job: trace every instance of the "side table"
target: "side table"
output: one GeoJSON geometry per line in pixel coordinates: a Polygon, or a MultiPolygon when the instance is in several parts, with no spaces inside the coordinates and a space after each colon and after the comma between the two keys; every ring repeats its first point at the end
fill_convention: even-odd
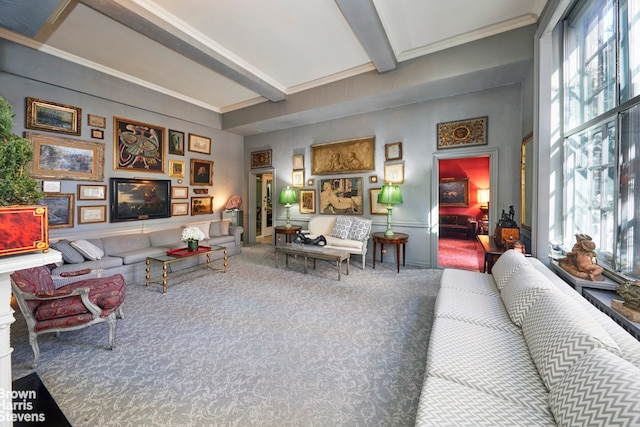
{"type": "Polygon", "coordinates": [[[494,238],[490,236],[486,235],[479,235],[475,237],[481,245],[484,253],[484,261],[482,271],[484,273],[491,273],[492,266],[499,257],[504,253],[506,249],[500,246],[494,238]]]}
{"type": "Polygon", "coordinates": [[[285,239],[286,243],[291,243],[292,239],[292,235],[295,235],[302,228],[299,226],[292,225],[289,229],[284,226],[278,226],[274,227],[274,246],[276,246],[278,241],[278,234],[282,234],[285,235],[285,239]]]}
{"type": "Polygon", "coordinates": [[[381,243],[381,263],[383,262],[384,246],[385,244],[390,245],[396,245],[397,272],[399,273],[400,269],[400,246],[402,246],[402,265],[405,266],[406,258],[406,246],[409,236],[408,234],[395,232],[392,236],[385,236],[384,232],[372,233],[373,247],[373,267],[375,270],[376,256],[376,249],[377,243],[381,243]]]}

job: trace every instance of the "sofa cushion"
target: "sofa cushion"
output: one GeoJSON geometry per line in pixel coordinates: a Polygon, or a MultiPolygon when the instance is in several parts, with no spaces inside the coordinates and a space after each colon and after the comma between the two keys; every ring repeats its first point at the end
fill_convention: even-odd
{"type": "Polygon", "coordinates": [[[486,295],[495,297],[499,297],[500,293],[497,288],[492,275],[481,273],[477,271],[472,271],[448,268],[443,271],[440,281],[441,288],[454,289],[472,293],[486,295]]]}
{"type": "Polygon", "coordinates": [[[363,219],[353,218],[353,222],[349,230],[348,234],[347,239],[353,240],[364,241],[369,236],[371,229],[372,221],[363,219]]]}
{"type": "Polygon", "coordinates": [[[129,234],[106,237],[102,239],[103,247],[105,254],[110,255],[117,255],[123,252],[132,250],[145,248],[151,246],[148,234],[140,233],[133,234],[129,234]]]}
{"type": "MultiPolygon", "coordinates": [[[[355,240],[343,239],[330,236],[325,236],[326,242],[327,242],[326,247],[330,247],[347,250],[352,250],[356,251],[361,254],[364,242],[355,240]]],[[[312,239],[318,237],[314,235],[307,236],[312,239]]]]}
{"type": "Polygon", "coordinates": [[[524,265],[516,270],[506,282],[501,290],[501,297],[512,321],[518,326],[522,326],[522,322],[531,308],[537,301],[540,296],[546,292],[556,291],[554,285],[541,273],[533,267],[529,265],[524,265]]]}
{"type": "Polygon", "coordinates": [[[61,240],[50,245],[52,248],[62,253],[63,262],[73,264],[81,263],[85,261],[84,257],[78,250],[71,246],[69,240],[61,240]]]}
{"type": "Polygon", "coordinates": [[[78,240],[70,242],[70,245],[77,250],[88,260],[97,260],[101,259],[104,255],[104,251],[95,245],[86,240],[78,240]]]}
{"type": "Polygon", "coordinates": [[[351,227],[353,223],[353,219],[348,217],[337,217],[334,227],[331,233],[331,236],[336,237],[342,239],[347,239],[351,227]]]}
{"type": "Polygon", "coordinates": [[[520,252],[510,249],[501,255],[492,267],[491,272],[498,288],[498,289],[502,289],[506,282],[515,271],[528,263],[524,255],[520,252]]]}
{"type": "Polygon", "coordinates": [[[161,230],[148,233],[149,242],[149,246],[157,247],[159,246],[180,247],[184,247],[186,244],[182,240],[182,228],[175,228],[173,229],[161,230]]]}
{"type": "Polygon", "coordinates": [[[208,236],[212,237],[216,237],[229,235],[229,229],[230,221],[215,221],[210,223],[208,236]]]}
{"type": "Polygon", "coordinates": [[[640,369],[604,349],[596,349],[578,361],[573,366],[553,388],[549,396],[549,405],[559,426],[640,426],[640,369]]]}
{"type": "Polygon", "coordinates": [[[619,355],[620,351],[614,341],[606,332],[577,302],[560,292],[545,292],[531,308],[522,323],[522,331],[533,359],[548,390],[552,389],[579,359],[597,348],[605,348],[619,355]]]}
{"type": "Polygon", "coordinates": [[[133,264],[146,261],[146,258],[152,256],[157,256],[166,254],[167,248],[163,247],[151,247],[147,248],[143,248],[130,251],[126,251],[114,256],[122,258],[124,264],[133,264]]]}
{"type": "Polygon", "coordinates": [[[441,215],[439,218],[440,223],[443,224],[457,224],[457,215],[441,215]]]}

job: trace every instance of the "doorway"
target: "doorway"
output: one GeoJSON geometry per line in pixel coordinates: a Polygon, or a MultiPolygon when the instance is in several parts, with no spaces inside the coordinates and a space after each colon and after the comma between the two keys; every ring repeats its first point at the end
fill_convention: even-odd
{"type": "Polygon", "coordinates": [[[271,244],[273,231],[273,197],[274,185],[273,172],[260,173],[252,174],[253,189],[251,189],[253,197],[250,204],[253,215],[249,217],[250,225],[250,241],[260,244],[271,244]]]}

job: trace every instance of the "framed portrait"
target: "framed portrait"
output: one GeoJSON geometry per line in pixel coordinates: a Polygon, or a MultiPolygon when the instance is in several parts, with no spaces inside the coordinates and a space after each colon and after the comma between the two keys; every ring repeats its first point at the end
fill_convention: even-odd
{"type": "Polygon", "coordinates": [[[26,99],[27,104],[26,113],[26,128],[31,129],[68,134],[77,136],[81,135],[81,108],[39,99],[28,97],[26,99]]]}
{"type": "Polygon", "coordinates": [[[106,205],[94,205],[92,206],[78,206],[78,224],[101,223],[106,222],[107,209],[106,205]]]}
{"type": "Polygon", "coordinates": [[[44,198],[39,201],[37,204],[47,206],[49,229],[70,228],[74,226],[74,194],[68,194],[58,193],[56,194],[45,194],[44,198]]]}
{"type": "Polygon", "coordinates": [[[320,195],[319,214],[336,214],[363,215],[362,177],[344,178],[336,177],[320,180],[320,195]]]}
{"type": "Polygon", "coordinates": [[[188,195],[189,187],[182,187],[172,186],[171,189],[171,199],[188,199],[188,195]]]}
{"type": "Polygon", "coordinates": [[[170,129],[168,132],[168,136],[169,146],[168,153],[174,155],[180,155],[184,156],[185,152],[184,149],[184,145],[185,133],[180,131],[170,129]]]}
{"type": "Polygon", "coordinates": [[[104,181],[104,144],[100,143],[60,137],[32,132],[28,132],[24,135],[32,142],[34,155],[30,175],[34,178],[51,178],[73,180],[104,181]]]}
{"type": "Polygon", "coordinates": [[[213,214],[213,207],[212,205],[213,197],[209,196],[195,196],[191,198],[191,215],[196,215],[213,214]]]}
{"type": "Polygon", "coordinates": [[[91,137],[97,139],[104,139],[104,131],[101,129],[91,129],[91,137]]]}
{"type": "Polygon", "coordinates": [[[91,114],[87,114],[87,124],[91,127],[106,128],[106,118],[101,116],[91,114]]]}
{"type": "Polygon", "coordinates": [[[149,124],[138,122],[123,118],[114,117],[114,170],[121,170],[164,173],[165,171],[164,152],[165,128],[149,124]]]}
{"type": "Polygon", "coordinates": [[[443,149],[468,146],[484,145],[488,144],[487,133],[487,127],[488,117],[482,117],[451,122],[437,123],[437,149],[443,149]]]}
{"type": "Polygon", "coordinates": [[[213,161],[198,159],[191,159],[190,176],[190,185],[213,185],[213,169],[214,163],[213,161]]]}
{"type": "Polygon", "coordinates": [[[90,185],[78,184],[77,189],[78,196],[78,200],[106,200],[106,191],[107,193],[106,185],[90,185]]]}
{"type": "Polygon", "coordinates": [[[378,198],[381,188],[369,188],[370,202],[370,214],[378,214],[382,215],[382,214],[386,215],[387,211],[386,207],[382,204],[378,204],[378,198]]]}
{"type": "Polygon", "coordinates": [[[42,181],[42,192],[47,193],[60,193],[61,189],[61,181],[49,181],[46,180],[42,181]]]}
{"type": "Polygon", "coordinates": [[[469,191],[468,178],[442,178],[439,183],[439,189],[438,193],[439,199],[439,205],[443,207],[469,207],[469,191]]]}
{"type": "Polygon", "coordinates": [[[294,170],[292,173],[292,187],[295,188],[299,188],[304,187],[304,169],[299,169],[301,170],[294,170]]]}
{"type": "Polygon", "coordinates": [[[184,161],[173,160],[169,160],[169,178],[185,178],[186,174],[185,170],[186,168],[186,162],[184,161]]]}
{"type": "Polygon", "coordinates": [[[172,203],[171,206],[171,215],[173,216],[177,216],[188,215],[189,213],[189,203],[184,202],[186,203],[172,203]]]}
{"type": "Polygon", "coordinates": [[[189,143],[188,147],[189,151],[210,155],[211,153],[211,138],[193,134],[189,134],[189,143]]]}
{"type": "Polygon", "coordinates": [[[257,168],[270,167],[272,166],[272,150],[267,150],[257,151],[251,153],[251,169],[257,168]]]}
{"type": "Polygon", "coordinates": [[[388,161],[398,160],[402,160],[402,142],[397,142],[395,143],[385,144],[385,160],[388,161]]]}
{"type": "Polygon", "coordinates": [[[295,169],[303,169],[304,167],[304,155],[302,154],[292,155],[292,168],[295,169]]]}
{"type": "Polygon", "coordinates": [[[374,137],[363,138],[334,142],[313,145],[311,146],[312,160],[312,175],[323,174],[346,173],[360,171],[366,171],[375,170],[374,155],[374,137]]]}
{"type": "Polygon", "coordinates": [[[384,165],[384,183],[401,184],[404,182],[404,163],[398,163],[394,164],[384,165]]]}
{"type": "Polygon", "coordinates": [[[300,190],[298,199],[299,201],[299,212],[302,214],[316,214],[316,190],[300,190]]]}
{"type": "Polygon", "coordinates": [[[171,180],[164,180],[125,178],[110,178],[111,222],[117,222],[163,218],[170,217],[170,206],[169,202],[170,188],[171,180]]]}

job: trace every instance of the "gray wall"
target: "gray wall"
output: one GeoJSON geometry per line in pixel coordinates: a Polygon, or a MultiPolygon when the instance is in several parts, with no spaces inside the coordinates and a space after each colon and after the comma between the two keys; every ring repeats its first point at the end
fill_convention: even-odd
{"type": "MultiPolygon", "coordinates": [[[[187,165],[186,176],[180,185],[177,178],[171,178],[172,185],[189,186],[190,158],[214,160],[213,186],[209,187],[209,194],[214,196],[214,215],[180,216],[164,219],[145,220],[122,223],[105,223],[86,225],[77,225],[77,217],[73,228],[50,230],[50,239],[83,237],[113,233],[147,231],[168,225],[178,226],[191,222],[219,219],[229,197],[235,194],[241,194],[244,185],[242,137],[220,130],[220,119],[218,114],[132,84],[126,83],[92,70],[0,39],[0,95],[12,104],[15,114],[14,133],[21,134],[25,131],[25,97],[32,97],[82,108],[82,134],[78,137],[52,133],[47,134],[68,138],[105,143],[105,180],[101,183],[89,181],[61,181],[62,193],[71,193],[77,195],[77,184],[108,184],[110,177],[161,179],[169,179],[167,163],[164,174],[114,170],[113,133],[113,116],[119,117],[185,132],[186,140],[191,133],[212,138],[212,152],[209,156],[188,151],[185,144],[185,156],[168,155],[165,148],[165,162],[171,159],[185,161],[187,165]],[[104,130],[104,140],[92,139],[90,135],[91,127],[87,124],[87,113],[107,117],[107,126],[104,130]]],[[[107,205],[110,201],[76,201],[76,205],[107,205]]],[[[193,189],[191,185],[190,196],[194,196],[193,189]]]]}
{"type": "MultiPolygon", "coordinates": [[[[365,216],[374,220],[374,231],[384,231],[387,216],[369,214],[369,188],[381,187],[385,162],[384,144],[399,141],[403,142],[403,159],[405,166],[405,182],[401,187],[404,203],[393,209],[393,230],[411,234],[407,249],[407,264],[424,267],[432,267],[432,247],[437,230],[432,231],[431,213],[436,207],[436,201],[432,200],[432,191],[437,185],[433,178],[434,155],[443,154],[464,157],[493,149],[499,151],[498,162],[490,166],[498,178],[497,188],[492,188],[492,221],[497,220],[497,212],[513,204],[519,218],[519,160],[522,135],[522,104],[520,83],[507,86],[400,107],[304,126],[245,137],[245,176],[257,172],[250,169],[250,152],[272,148],[276,188],[274,195],[291,183],[292,155],[303,153],[305,158],[305,180],[315,179],[314,187],[319,197],[319,180],[328,176],[311,176],[311,160],[310,145],[375,135],[375,171],[343,176],[361,176],[363,180],[365,216]],[[471,148],[459,148],[437,151],[436,146],[436,123],[476,117],[488,116],[488,145],[471,148]],[[373,174],[378,175],[379,183],[370,185],[368,177],[373,174]]],[[[298,206],[291,208],[292,223],[304,226],[312,215],[298,213],[298,206]]],[[[282,225],[284,221],[284,206],[274,203],[276,223],[282,225]]],[[[393,261],[394,257],[388,252],[384,260],[393,261]]],[[[246,189],[243,198],[248,195],[246,189]]]]}

